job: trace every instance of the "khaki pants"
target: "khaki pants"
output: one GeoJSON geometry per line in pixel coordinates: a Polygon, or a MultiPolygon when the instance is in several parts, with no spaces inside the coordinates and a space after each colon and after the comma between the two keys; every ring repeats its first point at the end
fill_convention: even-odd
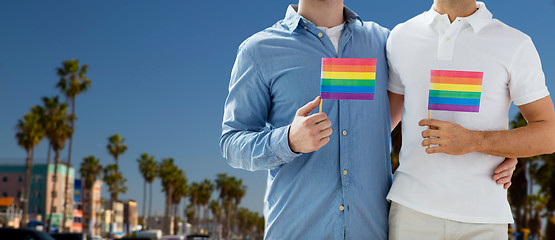
{"type": "Polygon", "coordinates": [[[427,215],[403,206],[392,201],[389,217],[389,239],[392,240],[478,240],[508,240],[508,224],[483,224],[458,222],[427,215]]]}

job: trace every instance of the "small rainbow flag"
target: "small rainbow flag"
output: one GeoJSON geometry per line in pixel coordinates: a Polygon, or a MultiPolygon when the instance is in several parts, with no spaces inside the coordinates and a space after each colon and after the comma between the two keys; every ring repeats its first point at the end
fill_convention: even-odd
{"type": "Polygon", "coordinates": [[[376,59],[337,58],[322,58],[321,86],[320,93],[321,99],[347,99],[370,100],[374,100],[376,63],[376,59]]]}
{"type": "Polygon", "coordinates": [[[441,110],[448,111],[471,112],[479,112],[482,84],[483,72],[458,71],[436,70],[431,70],[431,75],[429,95],[428,110],[441,110]]]}

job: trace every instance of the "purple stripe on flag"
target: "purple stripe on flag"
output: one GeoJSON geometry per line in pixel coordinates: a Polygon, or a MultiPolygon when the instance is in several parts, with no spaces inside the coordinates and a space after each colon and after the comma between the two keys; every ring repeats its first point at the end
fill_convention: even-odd
{"type": "Polygon", "coordinates": [[[439,104],[429,104],[428,109],[431,110],[439,110],[450,111],[469,112],[479,112],[479,106],[463,105],[457,105],[439,104]]]}
{"type": "Polygon", "coordinates": [[[373,100],[374,98],[374,93],[331,93],[321,92],[320,97],[323,99],[346,99],[365,100],[373,100]]]}

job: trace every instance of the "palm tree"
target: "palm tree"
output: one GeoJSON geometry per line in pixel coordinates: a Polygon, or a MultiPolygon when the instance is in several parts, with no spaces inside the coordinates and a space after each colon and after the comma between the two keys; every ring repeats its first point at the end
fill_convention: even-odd
{"type": "Polygon", "coordinates": [[[203,208],[203,216],[201,220],[204,229],[208,229],[208,205],[212,195],[212,193],[214,190],[214,186],[210,180],[206,179],[204,179],[204,180],[200,185],[200,189],[198,199],[198,205],[203,208]]]}
{"type": "Polygon", "coordinates": [[[119,156],[126,152],[127,148],[126,144],[124,143],[125,139],[126,138],[122,138],[119,134],[115,134],[108,138],[109,142],[110,143],[106,146],[109,152],[114,158],[117,167],[119,167],[118,162],[119,156]]]}
{"type": "Polygon", "coordinates": [[[198,218],[200,218],[199,204],[199,200],[201,193],[200,194],[201,189],[201,185],[197,182],[193,182],[189,188],[189,200],[191,207],[190,211],[194,212],[194,216],[191,220],[193,228],[193,231],[196,232],[200,229],[198,218]]]}
{"type": "Polygon", "coordinates": [[[109,208],[112,209],[114,204],[117,200],[120,193],[124,193],[127,191],[127,187],[125,185],[126,180],[123,176],[121,172],[115,164],[108,164],[104,169],[104,174],[103,181],[107,184],[109,188],[110,196],[109,208]]]}
{"type": "MultiPolygon", "coordinates": [[[[65,146],[66,140],[72,135],[72,130],[69,124],[73,116],[68,115],[67,110],[68,106],[64,103],[60,103],[58,97],[49,98],[43,97],[43,101],[45,106],[44,111],[45,112],[43,126],[45,130],[45,134],[49,141],[55,153],[55,168],[53,182],[54,187],[52,191],[51,208],[47,231],[50,232],[52,224],[52,216],[56,209],[54,204],[57,194],[55,187],[57,186],[56,182],[58,181],[57,177],[61,151],[65,146]]],[[[63,215],[66,215],[66,209],[63,209],[63,215]]],[[[66,226],[61,225],[61,231],[66,226]]]]}
{"type": "Polygon", "coordinates": [[[175,182],[173,187],[174,189],[172,193],[173,214],[172,214],[174,218],[174,228],[173,233],[176,234],[179,232],[179,228],[178,224],[179,220],[178,214],[179,208],[182,198],[186,197],[188,193],[187,179],[185,175],[181,169],[179,169],[180,176],[175,182]]]}
{"type": "Polygon", "coordinates": [[[36,106],[31,109],[31,112],[27,113],[22,119],[18,120],[16,127],[17,132],[15,136],[18,142],[18,145],[25,149],[27,155],[26,162],[25,186],[23,194],[24,201],[23,208],[22,222],[21,226],[26,227],[28,222],[28,215],[30,190],[30,186],[34,153],[34,149],[45,136],[44,130],[41,122],[43,114],[43,108],[36,106]]]}
{"type": "Polygon", "coordinates": [[[147,218],[150,214],[152,203],[152,183],[156,177],[156,170],[157,164],[153,156],[149,156],[148,153],[143,153],[137,161],[139,164],[139,169],[145,181],[143,188],[143,223],[146,228],[147,218]],[[147,190],[146,188],[147,182],[150,186],[150,192],[149,211],[146,215],[146,194],[147,190]]]}
{"type": "MultiPolygon", "coordinates": [[[[84,75],[87,73],[88,65],[79,66],[79,62],[77,59],[73,59],[63,62],[63,67],[57,69],[57,75],[61,78],[56,86],[60,89],[62,93],[66,98],[66,103],[71,104],[71,114],[73,117],[70,122],[70,128],[74,133],[75,107],[76,96],[87,91],[91,84],[91,81],[84,75]]],[[[66,171],[64,199],[68,199],[69,166],[71,165],[72,145],[72,133],[69,138],[68,155],[68,167],[66,171]]],[[[63,215],[63,226],[65,226],[66,220],[66,214],[63,215]]],[[[67,201],[64,201],[64,209],[67,208],[67,201]]]]}
{"type": "Polygon", "coordinates": [[[171,158],[165,158],[159,163],[157,171],[157,175],[161,177],[162,181],[163,190],[166,196],[165,211],[163,223],[163,234],[170,234],[170,211],[172,196],[175,184],[179,181],[179,179],[183,173],[174,163],[174,160],[171,158]]]}
{"type": "Polygon", "coordinates": [[[234,216],[234,212],[237,208],[246,192],[246,186],[243,185],[241,179],[237,179],[234,177],[229,177],[225,174],[218,174],[216,181],[216,188],[220,191],[219,198],[220,198],[225,215],[225,219],[223,227],[223,235],[226,240],[231,237],[229,232],[230,226],[233,231],[234,227],[231,224],[231,220],[234,216]]]}
{"type": "MultiPolygon", "coordinates": [[[[90,201],[88,205],[89,209],[87,210],[89,216],[85,215],[84,220],[91,224],[90,220],[92,220],[94,215],[94,204],[92,200],[92,191],[94,187],[95,182],[101,177],[103,171],[103,167],[100,163],[100,159],[98,159],[91,155],[91,156],[84,158],[82,163],[80,165],[80,169],[81,179],[83,180],[84,188],[87,193],[90,197],[89,198],[90,201]]],[[[97,221],[100,219],[96,219],[97,221]]]]}
{"type": "Polygon", "coordinates": [[[210,210],[212,214],[212,232],[213,232],[215,236],[219,236],[219,234],[217,234],[218,228],[218,226],[223,216],[221,215],[223,214],[222,209],[217,200],[211,200],[209,206],[210,210]]]}

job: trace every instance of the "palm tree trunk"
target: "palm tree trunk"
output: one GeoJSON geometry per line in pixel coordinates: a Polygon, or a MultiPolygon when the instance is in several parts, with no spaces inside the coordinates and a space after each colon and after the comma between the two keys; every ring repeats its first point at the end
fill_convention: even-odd
{"type": "Polygon", "coordinates": [[[165,235],[169,235],[170,233],[170,214],[171,200],[172,192],[173,192],[171,187],[168,187],[167,191],[166,192],[166,199],[164,216],[163,225],[163,234],[165,235]]]}
{"type": "Polygon", "coordinates": [[[173,220],[174,224],[173,229],[173,233],[175,236],[179,232],[178,221],[177,216],[179,207],[179,203],[177,204],[175,204],[174,207],[173,220]]]}
{"type": "Polygon", "coordinates": [[[55,201],[57,196],[57,192],[56,190],[58,179],[58,174],[57,176],[58,171],[60,156],[60,150],[55,150],[55,168],[53,176],[53,186],[52,190],[51,203],[50,207],[51,207],[48,223],[48,227],[47,232],[51,232],[52,224],[52,217],[55,211],[55,201]]]}
{"type": "MultiPolygon", "coordinates": [[[[88,217],[89,222],[88,224],[93,233],[92,235],[99,235],[98,231],[97,233],[96,230],[96,221],[97,223],[98,219],[96,219],[96,214],[94,210],[93,191],[94,185],[94,181],[92,185],[88,190],[87,188],[89,199],[89,219],[88,217]],[[93,220],[94,218],[94,222],[93,220]]],[[[84,232],[89,231],[89,229],[84,229],[84,232]]]]}
{"type": "Polygon", "coordinates": [[[142,210],[143,218],[143,226],[146,226],[145,222],[146,218],[146,199],[147,187],[147,183],[145,179],[143,187],[143,212],[142,210]]]}
{"type": "MultiPolygon", "coordinates": [[[[43,223],[47,222],[46,221],[46,216],[48,205],[48,203],[46,199],[48,194],[49,194],[47,190],[48,188],[48,178],[46,178],[44,182],[45,188],[45,193],[43,207],[43,215],[42,213],[43,219],[43,223]]],[[[48,169],[51,162],[51,154],[52,146],[49,142],[47,156],[47,160],[45,176],[48,176],[48,169]]],[[[48,228],[44,227],[43,231],[47,232],[48,228]]]]}
{"type": "MultiPolygon", "coordinates": [[[[64,229],[66,225],[66,219],[68,214],[72,214],[72,211],[69,213],[66,212],[68,208],[67,204],[68,200],[68,194],[70,190],[68,187],[70,169],[71,163],[72,147],[72,143],[74,128],[74,124],[75,106],[75,98],[69,100],[72,102],[72,111],[71,115],[72,117],[70,120],[70,127],[72,131],[69,137],[68,159],[67,162],[66,175],[65,180],[64,201],[63,214],[62,229],[64,229]]],[[[69,231],[71,231],[71,227],[70,226],[69,231]]],[[[73,209],[72,205],[71,208],[69,209],[73,209]]],[[[70,202],[72,202],[71,199],[70,202]]]]}
{"type": "Polygon", "coordinates": [[[21,225],[23,227],[27,227],[28,220],[29,204],[30,188],[32,169],[33,154],[33,150],[28,150],[27,152],[26,167],[25,182],[25,186],[23,194],[24,203],[23,204],[23,209],[21,225]]]}
{"type": "Polygon", "coordinates": [[[150,191],[149,192],[150,196],[149,205],[148,216],[151,216],[152,212],[152,193],[153,195],[152,187],[152,183],[153,182],[149,183],[150,187],[150,191]]]}

